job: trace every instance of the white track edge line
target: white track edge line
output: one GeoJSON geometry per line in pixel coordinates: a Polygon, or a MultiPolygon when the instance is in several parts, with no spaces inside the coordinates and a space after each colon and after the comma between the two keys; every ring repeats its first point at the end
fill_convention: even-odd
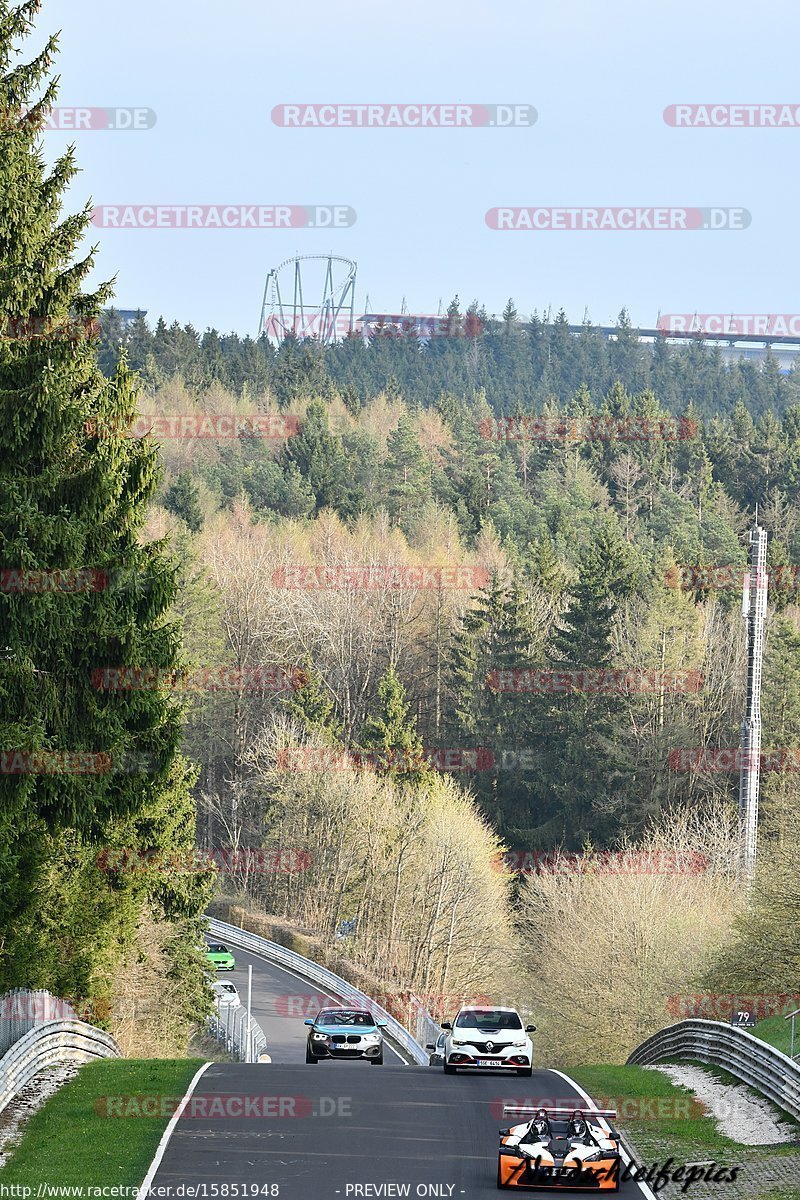
{"type": "MultiPolygon", "coordinates": [[[[559,1076],[579,1093],[592,1107],[597,1108],[596,1103],[578,1083],[566,1074],[553,1068],[547,1068],[553,1073],[559,1076]]],[[[655,1194],[646,1182],[642,1180],[634,1179],[633,1181],[641,1190],[643,1195],[650,1200],[656,1200],[655,1194]]],[[[620,1142],[620,1153],[626,1168],[633,1160],[630,1153],[622,1142],[620,1142]]]]}
{"type": "Polygon", "coordinates": [[[153,1179],[160,1165],[177,1122],[189,1101],[199,1080],[204,1073],[214,1063],[210,1061],[203,1064],[198,1070],[192,1079],[186,1092],[177,1109],[168,1123],[160,1140],[153,1160],[143,1181],[138,1190],[138,1195],[142,1200],[146,1200],[153,1179]]]}

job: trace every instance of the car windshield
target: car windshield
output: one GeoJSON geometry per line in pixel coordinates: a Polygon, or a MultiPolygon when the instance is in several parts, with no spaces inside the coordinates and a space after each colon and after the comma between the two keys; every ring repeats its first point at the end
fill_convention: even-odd
{"type": "Polygon", "coordinates": [[[217,985],[219,989],[229,993],[235,993],[236,991],[235,986],[229,983],[221,983],[217,985]]]}
{"type": "Polygon", "coordinates": [[[519,1030],[523,1028],[519,1016],[514,1012],[486,1009],[480,1010],[470,1010],[461,1012],[455,1022],[455,1028],[478,1028],[482,1030],[495,1032],[501,1030],[519,1030]]]}
{"type": "Polygon", "coordinates": [[[318,1015],[316,1023],[322,1025],[342,1025],[346,1026],[355,1025],[361,1026],[373,1024],[373,1020],[368,1013],[361,1011],[323,1010],[318,1015]]]}
{"type": "Polygon", "coordinates": [[[228,953],[228,948],[221,944],[210,944],[208,947],[208,952],[213,953],[228,953]]]}

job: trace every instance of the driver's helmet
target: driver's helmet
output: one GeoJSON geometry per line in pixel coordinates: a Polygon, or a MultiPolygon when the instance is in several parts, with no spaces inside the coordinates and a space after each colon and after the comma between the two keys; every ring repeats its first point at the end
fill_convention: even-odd
{"type": "Polygon", "coordinates": [[[580,1111],[574,1112],[570,1122],[570,1135],[576,1137],[584,1137],[588,1131],[588,1127],[580,1111]]]}
{"type": "Polygon", "coordinates": [[[547,1113],[543,1110],[539,1110],[534,1117],[532,1123],[532,1130],[542,1136],[548,1136],[550,1133],[550,1125],[547,1113]]]}

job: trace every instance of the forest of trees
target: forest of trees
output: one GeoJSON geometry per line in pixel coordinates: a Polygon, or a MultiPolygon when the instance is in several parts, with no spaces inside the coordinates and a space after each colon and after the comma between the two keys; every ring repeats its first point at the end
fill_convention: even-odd
{"type": "Polygon", "coordinates": [[[735,777],[690,753],[737,746],[744,688],[744,637],[739,605],[747,530],[756,515],[768,531],[772,578],[765,673],[764,746],[784,750],[800,746],[800,627],[795,568],[800,562],[800,401],[795,373],[782,377],[775,364],[726,366],[704,346],[643,345],[623,313],[613,341],[589,327],[573,338],[563,316],[524,328],[511,301],[496,325],[475,305],[450,304],[453,335],[427,344],[388,328],[325,348],[311,341],[262,342],[107,316],[100,342],[63,332],[90,327],[109,300],[110,286],[82,292],[93,257],[77,258],[91,211],[61,217],[62,195],[78,169],[70,150],[48,171],[37,143],[37,119],[52,102],[54,39],[29,66],[11,65],[39,6],[28,0],[0,21],[0,112],[30,111],[0,137],[0,312],[17,333],[0,338],[0,635],[0,751],[12,766],[0,772],[0,987],[41,987],[88,1002],[119,1031],[119,997],[148,994],[179,1017],[160,1042],[147,1015],[147,1054],[174,1048],[209,1002],[199,941],[214,871],[194,865],[194,848],[274,849],[307,856],[302,871],[253,871],[246,854],[224,882],[267,910],[330,940],[347,920],[351,961],[397,988],[465,994],[516,990],[540,1007],[563,1054],[590,1054],[590,1045],[563,1041],[590,1005],[620,1011],[615,1036],[596,1025],[595,1040],[617,1055],[664,1020],[666,998],[695,979],[798,992],[798,770],[764,772],[763,871],[749,895],[735,873],[735,777]],[[634,847],[673,847],[708,860],[706,872],[612,880],[594,872],[520,880],[504,866],[503,852],[611,851],[634,847]],[[529,948],[540,924],[595,920],[598,952],[616,955],[614,974],[588,981],[572,957],[552,953],[547,971],[529,948]],[[281,436],[207,434],[209,414],[251,418],[270,412],[287,417],[281,436]],[[538,672],[582,679],[571,691],[500,685],[538,672]],[[115,770],[40,769],[68,755],[103,757],[115,770]],[[19,579],[103,578],[96,587],[21,586],[19,579]],[[601,671],[610,679],[655,679],[653,686],[586,686],[601,671]],[[127,436],[159,418],[160,436],[127,436]],[[553,1012],[553,997],[570,994],[572,1009],[553,1012]],[[130,871],[130,857],[162,866],[130,871]]]}
{"type": "MultiPolygon", "coordinates": [[[[669,1019],[667,997],[701,985],[734,987],[733,956],[747,957],[765,919],[747,909],[735,868],[736,776],[680,752],[738,746],[745,677],[745,639],[739,607],[753,515],[768,529],[771,576],[764,706],[764,746],[791,750],[800,741],[800,626],[796,595],[800,421],[792,378],[743,366],[722,367],[713,349],[629,346],[640,375],[608,366],[615,345],[596,338],[604,366],[545,393],[528,332],[515,329],[426,349],[394,338],[327,348],[291,340],[277,348],[137,323],[127,349],[144,373],[140,413],[164,417],[283,412],[297,432],[286,438],[161,437],[164,479],[150,535],[174,534],[184,563],[185,656],[195,666],[282,667],[294,684],[268,694],[247,687],[187,696],[187,755],[201,763],[199,839],[202,845],[305,847],[320,868],[276,876],[243,869],[231,880],[255,905],[330,939],[343,919],[357,924],[347,952],[358,969],[433,997],[503,993],[540,1015],[543,1055],[619,1054],[669,1019]],[[528,852],[601,850],[675,843],[710,855],[705,876],[534,876],[520,883],[485,867],[500,845],[528,852]],[[528,953],[516,941],[551,912],[554,931],[566,920],[590,924],[606,910],[613,935],[597,934],[597,954],[619,962],[612,981],[591,983],[573,961],[527,974],[528,953]],[[529,670],[649,672],[695,681],[685,689],[551,695],[498,688],[497,679],[529,670]],[[471,588],[391,585],[389,570],[436,568],[467,569],[471,588]],[[516,343],[523,381],[505,400],[506,370],[488,371],[509,338],[516,343]],[[457,368],[438,377],[436,365],[447,355],[464,366],[477,356],[485,368],[479,387],[457,368]],[[337,571],[338,587],[286,587],[302,571],[337,571]],[[576,1040],[575,1025],[602,1008],[621,1016],[576,1040]],[[361,393],[336,375],[348,354],[359,363],[361,393]],[[675,386],[653,390],[652,367],[660,355],[675,386]],[[247,343],[252,361],[236,380],[227,369],[247,343]],[[476,944],[469,913],[482,912],[486,937],[476,944]],[[359,586],[367,566],[385,574],[376,586],[359,586]],[[636,966],[643,946],[651,966],[636,966]]],[[[762,827],[765,868],[797,853],[798,772],[764,773],[762,827]]],[[[800,983],[792,966],[782,990],[800,983]]],[[[756,991],[757,972],[739,981],[756,991]]],[[[795,944],[786,924],[781,943],[795,944]]]]}
{"type": "MultiPolygon", "coordinates": [[[[483,394],[441,394],[426,408],[380,391],[354,412],[340,395],[299,397],[286,406],[300,431],[279,441],[246,434],[234,439],[164,437],[160,443],[166,468],[158,533],[176,529],[195,568],[204,575],[216,640],[203,631],[202,645],[238,667],[265,661],[296,666],[309,656],[335,709],[344,745],[357,745],[380,680],[392,666],[402,682],[425,748],[488,749],[495,763],[463,777],[498,832],[515,847],[580,847],[587,837],[603,845],[643,827],[660,809],[693,796],[735,794],[736,778],[711,771],[675,769],[677,750],[737,746],[742,703],[744,642],[739,608],[749,526],[756,508],[770,535],[769,560],[773,572],[767,687],[783,697],[795,658],[795,565],[800,559],[795,470],[800,443],[800,409],[754,423],[741,400],[730,414],[703,421],[689,402],[679,427],[651,391],[630,395],[618,380],[596,406],[582,389],[563,406],[546,406],[552,422],[598,417],[668,434],[644,440],[591,437],[504,437],[483,394]],[[300,563],[313,567],[468,564],[485,575],[482,588],[410,587],[287,589],[274,582],[283,567],[300,563]],[[690,674],[697,686],[602,694],[549,695],[491,687],[493,673],[530,671],[605,670],[690,674]]],[[[228,726],[218,698],[193,705],[203,735],[189,739],[215,778],[238,777],[242,746],[282,700],[250,692],[235,698],[228,726]]],[[[197,393],[177,375],[140,398],[142,414],[253,413],[278,406],[272,393],[233,395],[216,382],[197,393]]],[[[767,745],[791,747],[799,711],[784,699],[771,711],[781,714],[780,728],[766,727],[767,745]]],[[[786,774],[766,778],[765,790],[788,805],[786,774]]]]}
{"type": "MultiPolygon", "coordinates": [[[[307,363],[291,395],[246,381],[233,391],[221,371],[201,384],[178,371],[159,381],[150,350],[137,430],[151,417],[251,416],[276,410],[292,417],[287,438],[162,436],[164,479],[149,535],[176,539],[185,581],[175,606],[184,619],[184,657],[194,668],[283,669],[284,688],[267,692],[249,686],[187,694],[186,753],[200,764],[201,845],[304,847],[319,867],[287,875],[240,871],[229,881],[264,909],[330,939],[341,920],[357,922],[347,951],[358,968],[434,996],[502,991],[534,1006],[553,1045],[564,1047],[577,1020],[598,1004],[628,1015],[587,1043],[571,1038],[569,1053],[580,1057],[597,1043],[620,1054],[667,1019],[666,997],[720,977],[731,988],[731,942],[750,990],[759,973],[743,967],[756,951],[735,861],[737,775],[681,752],[737,747],[744,695],[745,643],[740,607],[747,532],[757,514],[769,533],[770,592],[764,709],[764,746],[790,750],[800,744],[800,635],[795,566],[800,560],[797,501],[800,410],[790,402],[792,381],[775,376],[785,404],[752,420],[759,401],[746,393],[704,418],[690,398],[671,409],[653,390],[632,392],[617,378],[595,399],[582,379],[573,395],[541,405],[548,426],[525,424],[535,408],[520,391],[511,423],[499,421],[485,389],[431,390],[422,403],[409,402],[393,376],[380,376],[362,403],[317,372],[342,349],[292,343],[276,352],[307,363]],[[523,941],[510,979],[507,959],[491,950],[553,913],[586,920],[603,907],[618,914],[613,952],[623,964],[622,932],[652,956],[613,975],[614,1003],[601,987],[580,986],[573,1008],[549,1011],[549,997],[571,990],[566,968],[536,972],[522,985],[523,941]],[[702,877],[536,877],[524,882],[485,869],[499,845],[529,852],[607,850],[671,838],[710,857],[702,877]],[[595,670],[695,681],[688,687],[549,694],[496,686],[515,673],[595,670]],[[463,568],[472,587],[421,586],[413,568],[463,568]],[[338,586],[285,586],[289,576],[314,580],[328,569],[338,586]],[[489,942],[476,948],[469,914],[482,912],[489,942]],[[657,436],[586,436],[586,429],[649,430],[657,436]],[[699,926],[692,954],[685,953],[686,930],[699,926]],[[682,921],[663,900],[681,894],[682,921]],[[409,571],[406,587],[390,583],[401,569],[409,571]],[[379,582],[360,586],[370,566],[379,582]]],[[[766,867],[796,853],[798,773],[786,768],[762,775],[762,835],[766,867]]],[[[699,375],[717,358],[712,351],[690,348],[699,375]]],[[[358,350],[367,363],[385,349],[374,344],[358,350]]],[[[800,983],[796,966],[788,970],[784,992],[800,983]]],[[[734,388],[740,367],[722,372],[734,388]]]]}
{"type": "Polygon", "coordinates": [[[287,338],[277,347],[267,339],[205,331],[158,319],[152,331],[142,316],[127,326],[113,309],[104,316],[100,363],[110,373],[124,344],[129,362],[150,388],[180,375],[195,392],[215,382],[238,395],[260,395],[268,389],[281,406],[309,392],[326,399],[337,393],[353,412],[382,390],[391,398],[400,394],[411,407],[432,407],[443,393],[467,397],[483,390],[493,413],[507,416],[521,407],[537,411],[554,402],[564,406],[582,388],[597,405],[617,381],[631,394],[652,391],[666,411],[679,414],[690,403],[703,418],[728,415],[740,401],[756,420],[768,414],[779,417],[799,399],[800,376],[795,368],[785,377],[770,355],[764,365],[743,360],[727,367],[720,352],[698,341],[677,346],[661,336],[654,345],[641,340],[623,309],[612,340],[584,317],[583,333],[571,335],[567,315],[561,310],[554,319],[519,313],[510,299],[500,320],[491,320],[476,300],[464,308],[456,295],[446,310],[451,334],[421,339],[420,327],[374,323],[367,342],[358,333],[325,348],[312,339],[287,338]]]}

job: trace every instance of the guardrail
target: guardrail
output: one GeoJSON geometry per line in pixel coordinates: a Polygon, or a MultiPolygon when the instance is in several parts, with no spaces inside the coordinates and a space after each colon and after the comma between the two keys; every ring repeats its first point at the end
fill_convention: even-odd
{"type": "Polygon", "coordinates": [[[65,1020],[81,1020],[80,1016],[68,1002],[43,989],[14,988],[0,996],[0,1057],[26,1033],[48,1021],[65,1020]]]}
{"type": "Polygon", "coordinates": [[[425,1048],[428,1044],[435,1044],[442,1031],[439,1021],[432,1017],[421,1000],[411,997],[411,1003],[415,1011],[416,1025],[416,1041],[425,1048]]]}
{"type": "Polygon", "coordinates": [[[43,1068],[73,1062],[84,1062],[100,1058],[121,1057],[121,1053],[114,1039],[108,1034],[84,1022],[77,1020],[54,1020],[37,1025],[19,1039],[0,1060],[0,1112],[43,1068]]]}
{"type": "Polygon", "coordinates": [[[221,941],[255,953],[279,966],[287,967],[309,981],[349,1004],[365,1008],[385,1022],[387,1035],[419,1065],[428,1065],[429,1055],[425,1048],[389,1013],[374,1001],[345,980],[310,960],[269,940],[213,918],[208,918],[209,932],[221,941]]]}
{"type": "Polygon", "coordinates": [[[251,1015],[248,1022],[246,1009],[240,1005],[220,1004],[215,1015],[211,1016],[208,1020],[207,1026],[209,1033],[239,1061],[249,1063],[269,1060],[267,1042],[262,1028],[251,1015]]]}
{"type": "Polygon", "coordinates": [[[745,1031],[724,1023],[692,1018],[657,1032],[634,1050],[627,1061],[632,1065],[644,1065],[667,1059],[688,1059],[719,1066],[760,1093],[800,1121],[800,1065],[780,1051],[745,1031]]]}

